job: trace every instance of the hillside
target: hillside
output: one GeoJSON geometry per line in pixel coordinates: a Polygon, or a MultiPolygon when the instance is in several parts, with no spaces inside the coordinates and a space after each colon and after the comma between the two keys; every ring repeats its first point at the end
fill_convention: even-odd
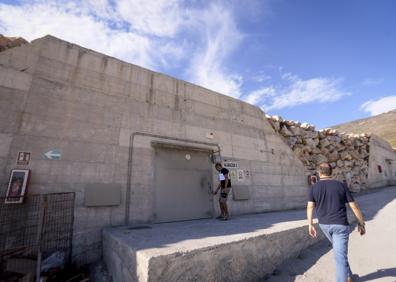
{"type": "Polygon", "coordinates": [[[392,146],[396,148],[396,109],[388,112],[375,116],[368,118],[357,120],[350,122],[338,125],[333,126],[330,128],[336,129],[343,132],[352,133],[372,133],[377,135],[383,138],[389,142],[392,146]]]}
{"type": "Polygon", "coordinates": [[[28,43],[26,40],[20,37],[7,37],[1,34],[0,35],[0,52],[4,51],[8,49],[28,43]]]}

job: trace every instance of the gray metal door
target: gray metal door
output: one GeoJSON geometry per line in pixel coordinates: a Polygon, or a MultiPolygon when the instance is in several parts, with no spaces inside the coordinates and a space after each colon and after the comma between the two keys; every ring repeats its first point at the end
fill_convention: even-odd
{"type": "Polygon", "coordinates": [[[212,217],[213,208],[211,190],[212,192],[211,177],[211,165],[208,152],[184,149],[165,148],[157,147],[155,157],[155,205],[154,218],[155,222],[166,222],[196,219],[212,217]]]}

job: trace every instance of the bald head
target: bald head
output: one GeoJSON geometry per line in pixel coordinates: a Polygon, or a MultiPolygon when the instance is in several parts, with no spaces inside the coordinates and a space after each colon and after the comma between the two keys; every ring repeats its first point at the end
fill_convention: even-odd
{"type": "Polygon", "coordinates": [[[319,168],[319,172],[321,176],[325,176],[327,177],[331,176],[332,172],[332,170],[331,166],[327,163],[324,163],[320,164],[319,168]]]}

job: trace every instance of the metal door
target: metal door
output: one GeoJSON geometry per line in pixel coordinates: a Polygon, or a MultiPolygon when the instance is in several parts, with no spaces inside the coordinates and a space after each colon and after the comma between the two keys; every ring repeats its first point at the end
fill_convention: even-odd
{"type": "Polygon", "coordinates": [[[196,219],[212,217],[213,209],[212,187],[211,172],[211,164],[209,158],[209,152],[185,149],[181,149],[157,147],[155,155],[155,188],[154,222],[166,222],[196,219]]]}

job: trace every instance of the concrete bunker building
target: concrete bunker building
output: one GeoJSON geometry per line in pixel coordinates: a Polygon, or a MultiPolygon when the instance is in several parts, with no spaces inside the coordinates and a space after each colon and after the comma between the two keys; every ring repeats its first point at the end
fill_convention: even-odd
{"type": "MultiPolygon", "coordinates": [[[[257,107],[201,87],[112,58],[51,36],[46,36],[29,43],[0,52],[0,184],[4,195],[10,170],[14,168],[29,168],[32,172],[28,193],[44,193],[58,191],[72,191],[76,193],[73,248],[74,262],[89,263],[101,258],[102,227],[210,218],[218,213],[217,202],[210,193],[217,180],[213,162],[221,158],[230,170],[233,183],[232,196],[229,202],[231,214],[236,215],[304,207],[308,185],[304,164],[274,130],[261,110],[257,107]],[[18,166],[15,161],[20,151],[31,153],[30,164],[18,166]],[[49,157],[54,151],[61,155],[56,160],[49,157]]],[[[384,140],[371,145],[372,162],[369,177],[378,179],[373,186],[386,185],[396,179],[395,154],[384,140]],[[377,171],[375,162],[389,165],[386,177],[377,171]]]]}

